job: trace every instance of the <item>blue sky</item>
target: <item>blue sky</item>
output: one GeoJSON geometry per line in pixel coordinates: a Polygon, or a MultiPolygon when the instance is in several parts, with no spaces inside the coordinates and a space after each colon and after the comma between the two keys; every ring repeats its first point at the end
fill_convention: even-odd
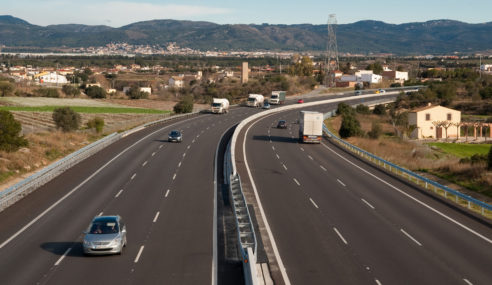
{"type": "Polygon", "coordinates": [[[61,0],[0,0],[0,14],[18,17],[36,25],[65,24],[69,23],[118,27],[135,22],[156,19],[168,19],[202,21],[208,21],[221,24],[260,24],[264,23],[275,24],[298,24],[302,23],[319,24],[326,24],[329,14],[336,14],[339,24],[351,23],[361,20],[378,20],[394,24],[441,19],[449,19],[472,23],[492,22],[492,0],[421,0],[403,1],[375,0],[371,1],[363,0],[338,1],[326,0],[245,0],[241,1],[211,0],[183,0],[179,1],[151,0],[83,0],[79,1],[61,0]]]}

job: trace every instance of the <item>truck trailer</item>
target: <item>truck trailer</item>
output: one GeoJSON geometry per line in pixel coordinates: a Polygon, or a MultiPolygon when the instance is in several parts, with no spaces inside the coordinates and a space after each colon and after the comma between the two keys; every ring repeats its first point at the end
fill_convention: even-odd
{"type": "Polygon", "coordinates": [[[224,98],[213,98],[212,107],[211,105],[212,113],[220,114],[227,113],[229,109],[229,103],[228,99],[224,98]]]}
{"type": "Polygon", "coordinates": [[[271,104],[277,105],[282,104],[285,102],[286,95],[286,91],[272,91],[271,96],[269,102],[271,104]]]}
{"type": "Polygon", "coordinates": [[[322,134],[323,118],[323,113],[310,111],[300,111],[299,116],[299,141],[303,143],[321,143],[322,134]]]}
{"type": "Polygon", "coordinates": [[[260,94],[249,94],[247,101],[247,106],[252,107],[262,107],[264,102],[264,96],[260,94]]]}

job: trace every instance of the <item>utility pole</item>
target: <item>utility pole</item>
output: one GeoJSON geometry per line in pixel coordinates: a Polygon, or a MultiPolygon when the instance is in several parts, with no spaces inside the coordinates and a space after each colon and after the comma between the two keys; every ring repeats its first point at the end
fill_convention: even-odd
{"type": "Polygon", "coordinates": [[[335,29],[337,23],[336,14],[330,14],[327,25],[328,36],[327,53],[326,61],[325,66],[325,85],[328,87],[335,87],[335,75],[334,71],[339,69],[338,51],[337,44],[335,29]]]}

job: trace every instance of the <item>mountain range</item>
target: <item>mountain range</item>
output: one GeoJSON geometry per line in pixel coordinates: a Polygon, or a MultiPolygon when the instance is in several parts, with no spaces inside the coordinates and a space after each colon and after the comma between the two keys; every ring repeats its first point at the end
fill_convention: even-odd
{"type": "MultiPolygon", "coordinates": [[[[96,26],[73,24],[67,24],[43,26],[34,25],[15,17],[6,15],[0,17],[0,46],[15,47],[49,48],[103,46],[109,43],[122,43],[164,46],[175,41],[177,45],[198,50],[247,51],[261,50],[282,51],[325,51],[328,40],[327,25],[297,24],[290,25],[220,24],[198,21],[157,20],[139,22],[116,28],[100,25],[96,26]]],[[[473,24],[450,20],[438,20],[400,24],[390,24],[378,21],[365,20],[349,24],[340,24],[335,27],[339,52],[363,54],[378,53],[391,53],[399,55],[465,53],[481,52],[492,49],[492,22],[473,24]]]]}

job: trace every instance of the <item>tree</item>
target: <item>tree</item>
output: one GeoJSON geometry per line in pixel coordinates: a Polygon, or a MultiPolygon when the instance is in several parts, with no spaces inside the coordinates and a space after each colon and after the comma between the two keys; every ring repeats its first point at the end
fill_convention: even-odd
{"type": "Polygon", "coordinates": [[[87,127],[90,129],[95,129],[97,133],[101,133],[104,127],[104,125],[105,123],[103,118],[99,117],[95,117],[87,122],[87,127]]]}
{"type": "Polygon", "coordinates": [[[366,70],[372,70],[374,74],[382,74],[383,70],[383,68],[381,64],[377,62],[375,63],[369,64],[366,68],[366,70]]]}
{"type": "Polygon", "coordinates": [[[61,96],[56,88],[39,88],[34,91],[34,92],[37,96],[41,97],[58,98],[61,96]]]}
{"type": "Polygon", "coordinates": [[[308,56],[303,56],[299,61],[299,57],[297,54],[297,57],[294,57],[294,61],[295,61],[294,65],[290,67],[289,72],[291,75],[304,76],[311,76],[313,73],[313,63],[310,57],[308,56]]]}
{"type": "Polygon", "coordinates": [[[369,107],[363,104],[360,104],[356,106],[356,112],[360,114],[370,114],[370,112],[369,107]]]}
{"type": "Polygon", "coordinates": [[[371,127],[371,131],[370,131],[367,133],[370,138],[373,139],[377,139],[381,136],[382,132],[382,128],[380,124],[376,122],[373,122],[371,127]]]}
{"type": "Polygon", "coordinates": [[[65,85],[63,85],[62,90],[67,96],[71,96],[76,97],[80,95],[80,89],[74,86],[67,84],[65,85]]]}
{"type": "Polygon", "coordinates": [[[98,86],[91,86],[86,89],[86,93],[90,98],[95,99],[99,98],[100,99],[106,98],[106,91],[102,88],[98,86]]]}
{"type": "Polygon", "coordinates": [[[14,88],[14,87],[10,82],[6,81],[0,81],[0,96],[3,97],[8,96],[13,92],[14,88]]]}
{"type": "Polygon", "coordinates": [[[354,110],[351,106],[344,102],[342,102],[338,104],[337,112],[336,110],[337,115],[356,115],[354,114],[354,110]]]}
{"type": "Polygon", "coordinates": [[[355,115],[347,114],[342,116],[342,122],[339,130],[339,134],[342,138],[346,138],[354,136],[359,136],[363,134],[363,133],[360,127],[360,122],[356,119],[355,115]]]}
{"type": "Polygon", "coordinates": [[[386,106],[385,108],[384,104],[380,104],[376,105],[373,111],[373,114],[380,115],[385,115],[386,113],[386,106]]]}
{"type": "Polygon", "coordinates": [[[491,147],[488,153],[487,160],[487,162],[488,170],[492,170],[492,147],[491,147]]]}
{"type": "Polygon", "coordinates": [[[140,91],[140,88],[133,85],[127,93],[130,99],[143,99],[148,98],[148,94],[149,93],[140,91]]]}
{"type": "Polygon", "coordinates": [[[61,108],[56,108],[53,112],[52,117],[57,127],[58,128],[62,129],[63,132],[67,132],[71,131],[76,130],[78,129],[80,125],[81,119],[80,115],[73,110],[69,107],[59,107],[61,108]]]}
{"type": "Polygon", "coordinates": [[[8,111],[0,110],[0,150],[11,152],[15,151],[20,148],[28,145],[28,141],[22,136],[20,134],[22,127],[20,123],[14,119],[13,115],[8,111]]]}
{"type": "Polygon", "coordinates": [[[191,113],[193,110],[193,100],[191,96],[186,96],[177,103],[173,108],[174,112],[177,113],[191,113]]]}

